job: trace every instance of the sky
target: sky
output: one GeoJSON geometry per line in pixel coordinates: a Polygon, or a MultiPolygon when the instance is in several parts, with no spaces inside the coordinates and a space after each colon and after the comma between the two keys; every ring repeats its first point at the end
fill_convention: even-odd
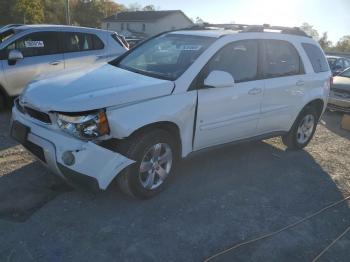
{"type": "Polygon", "coordinates": [[[143,6],[152,4],[157,8],[161,10],[166,10],[181,9],[188,17],[192,18],[201,17],[205,22],[216,23],[229,23],[231,22],[249,24],[266,24],[284,26],[299,26],[304,22],[311,24],[317,29],[320,35],[324,32],[328,32],[328,35],[331,41],[335,42],[345,35],[350,35],[350,0],[217,0],[213,1],[195,0],[116,0],[116,2],[126,5],[137,3],[143,6]]]}

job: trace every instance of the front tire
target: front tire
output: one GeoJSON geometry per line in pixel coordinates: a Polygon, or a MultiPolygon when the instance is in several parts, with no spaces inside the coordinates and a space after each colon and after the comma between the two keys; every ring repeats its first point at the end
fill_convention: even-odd
{"type": "Polygon", "coordinates": [[[6,109],[7,105],[5,96],[0,92],[0,112],[4,111],[6,109]]]}
{"type": "Polygon", "coordinates": [[[299,115],[292,127],[290,131],[285,135],[282,138],[283,143],[288,147],[286,148],[293,150],[297,150],[302,149],[307,146],[313,137],[316,130],[317,125],[319,117],[315,108],[309,106],[305,108],[299,115]]]}
{"type": "Polygon", "coordinates": [[[172,174],[176,160],[177,151],[176,144],[169,132],[159,129],[158,129],[145,132],[138,135],[121,145],[120,151],[128,158],[136,161],[136,163],[124,170],[117,178],[118,184],[122,192],[130,196],[142,199],[150,198],[161,192],[165,188],[169,181],[169,178],[172,174]]]}

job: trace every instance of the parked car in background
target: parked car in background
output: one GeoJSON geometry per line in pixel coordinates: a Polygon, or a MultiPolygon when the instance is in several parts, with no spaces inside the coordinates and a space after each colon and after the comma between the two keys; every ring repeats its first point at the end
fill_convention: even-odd
{"type": "Polygon", "coordinates": [[[11,135],[54,172],[66,180],[75,182],[80,181],[91,187],[105,190],[115,178],[123,192],[139,198],[149,198],[160,192],[168,182],[177,160],[198,151],[237,142],[281,136],[284,143],[289,149],[302,149],[310,142],[327,104],[329,93],[331,74],[326,58],[318,43],[299,29],[267,26],[245,26],[239,25],[236,30],[183,30],[166,33],[144,42],[110,63],[65,73],[51,78],[30,83],[13,107],[11,135]]]}
{"type": "Polygon", "coordinates": [[[28,83],[40,75],[45,74],[55,73],[61,70],[71,70],[77,67],[84,67],[97,62],[106,62],[114,59],[126,51],[127,49],[121,41],[116,35],[116,33],[102,30],[78,27],[50,25],[25,25],[21,26],[11,26],[0,32],[0,107],[4,106],[8,98],[19,95],[28,83]]]}
{"type": "Polygon", "coordinates": [[[126,40],[128,43],[131,49],[132,48],[133,48],[138,44],[143,41],[144,41],[144,39],[134,38],[126,38],[126,40]]]}
{"type": "Polygon", "coordinates": [[[348,112],[350,113],[350,68],[349,68],[333,78],[333,83],[331,86],[330,95],[328,103],[328,108],[331,109],[339,111],[348,112]]]}
{"type": "Polygon", "coordinates": [[[346,69],[350,67],[350,59],[342,57],[334,56],[327,56],[327,60],[331,69],[332,73],[334,76],[337,75],[346,69]]]}

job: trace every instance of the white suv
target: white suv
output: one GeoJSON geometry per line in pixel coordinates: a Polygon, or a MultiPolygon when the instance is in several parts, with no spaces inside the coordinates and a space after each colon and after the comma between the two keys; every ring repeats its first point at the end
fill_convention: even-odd
{"type": "Polygon", "coordinates": [[[163,189],[172,173],[176,161],[198,151],[215,146],[242,141],[280,136],[288,148],[300,149],[306,146],[312,138],[319,120],[326,107],[330,86],[331,72],[323,52],[317,43],[297,28],[242,26],[228,30],[219,29],[201,30],[183,30],[164,33],[149,40],[110,63],[73,71],[47,79],[43,79],[29,84],[13,108],[11,135],[20,142],[49,168],[64,179],[104,190],[116,179],[122,191],[139,198],[151,197],[163,189]]]}

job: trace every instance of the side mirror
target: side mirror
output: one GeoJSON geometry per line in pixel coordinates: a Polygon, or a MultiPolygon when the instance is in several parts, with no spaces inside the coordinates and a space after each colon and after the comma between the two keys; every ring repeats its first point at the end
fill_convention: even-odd
{"type": "Polygon", "coordinates": [[[340,65],[336,65],[335,68],[337,70],[341,70],[342,68],[342,66],[340,65]]]}
{"type": "Polygon", "coordinates": [[[229,87],[233,87],[235,82],[233,76],[229,73],[224,71],[220,71],[214,70],[216,71],[212,71],[204,81],[204,87],[209,88],[218,88],[229,87]]]}
{"type": "Polygon", "coordinates": [[[19,60],[23,59],[24,58],[22,53],[20,51],[16,50],[11,50],[9,53],[8,58],[8,62],[13,65],[14,64],[19,60]]]}

